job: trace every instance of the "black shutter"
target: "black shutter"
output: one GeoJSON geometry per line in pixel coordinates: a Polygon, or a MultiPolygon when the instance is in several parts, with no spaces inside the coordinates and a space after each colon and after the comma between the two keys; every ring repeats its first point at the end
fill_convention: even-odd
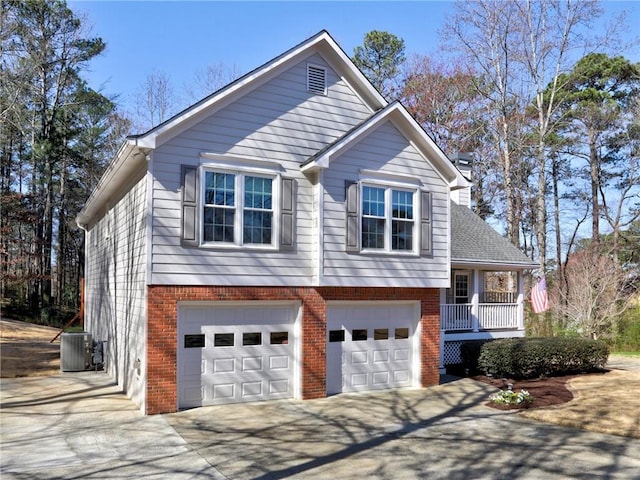
{"type": "Polygon", "coordinates": [[[433,254],[432,239],[432,196],[431,192],[423,192],[421,194],[421,212],[420,235],[420,254],[429,256],[433,254]]]}
{"type": "Polygon", "coordinates": [[[290,251],[294,250],[295,244],[295,234],[296,190],[297,184],[295,179],[282,177],[281,182],[281,201],[280,224],[280,250],[285,251],[290,251]]]}
{"type": "Polygon", "coordinates": [[[360,249],[360,213],[359,190],[359,186],[357,182],[349,181],[345,181],[346,227],[345,235],[346,239],[346,252],[358,252],[360,249]]]}
{"type": "Polygon", "coordinates": [[[196,247],[199,245],[198,210],[198,168],[193,166],[182,165],[181,173],[182,179],[182,211],[181,234],[181,242],[183,246],[192,247],[196,247]]]}

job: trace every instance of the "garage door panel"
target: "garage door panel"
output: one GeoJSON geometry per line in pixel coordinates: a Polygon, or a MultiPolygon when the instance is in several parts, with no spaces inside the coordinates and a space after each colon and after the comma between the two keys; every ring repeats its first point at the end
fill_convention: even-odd
{"type": "Polygon", "coordinates": [[[355,365],[368,363],[368,352],[366,351],[354,351],[356,352],[351,352],[351,364],[355,365]]]}
{"type": "Polygon", "coordinates": [[[368,374],[366,373],[361,373],[357,374],[352,374],[350,377],[350,385],[354,386],[355,387],[362,386],[366,386],[369,384],[368,379],[368,374]]]}
{"type": "Polygon", "coordinates": [[[214,367],[210,370],[204,373],[231,373],[235,372],[235,358],[221,358],[219,359],[215,359],[211,362],[214,367]]]}
{"type": "Polygon", "coordinates": [[[398,362],[403,361],[408,361],[410,357],[410,350],[407,348],[396,348],[398,349],[394,349],[394,361],[398,362]]]}
{"type": "Polygon", "coordinates": [[[262,356],[257,357],[256,356],[252,357],[242,357],[242,371],[244,372],[263,371],[263,360],[262,356]]]}
{"type": "Polygon", "coordinates": [[[243,399],[256,399],[256,397],[262,397],[263,393],[263,384],[262,379],[258,381],[250,382],[243,382],[241,386],[242,390],[242,395],[243,399]]]}
{"type": "Polygon", "coordinates": [[[178,348],[178,372],[179,407],[184,407],[291,397],[294,391],[294,323],[300,306],[296,304],[273,306],[265,303],[258,306],[183,307],[180,314],[178,348]],[[202,348],[184,348],[183,336],[187,333],[203,333],[205,338],[202,348]],[[200,372],[192,366],[199,362],[205,367],[200,372]]]}
{"type": "Polygon", "coordinates": [[[388,363],[390,355],[389,350],[374,350],[373,355],[373,362],[376,363],[388,363]]]}
{"type": "Polygon", "coordinates": [[[289,370],[290,366],[289,356],[285,355],[273,355],[269,357],[269,368],[272,370],[289,370]]]}
{"type": "MultiPolygon", "coordinates": [[[[224,383],[211,385],[210,389],[204,389],[211,391],[211,395],[203,395],[203,399],[208,397],[218,400],[231,400],[235,398],[235,394],[236,384],[233,382],[229,383],[224,383]]],[[[202,399],[199,399],[201,403],[202,399]]]]}
{"type": "Polygon", "coordinates": [[[391,384],[389,380],[389,374],[388,370],[383,372],[374,372],[372,375],[372,381],[374,385],[379,386],[385,387],[390,385],[391,384]]]}
{"type": "Polygon", "coordinates": [[[290,386],[290,382],[286,379],[279,380],[274,380],[269,382],[269,391],[270,395],[276,396],[281,396],[285,397],[291,395],[290,386]]]}

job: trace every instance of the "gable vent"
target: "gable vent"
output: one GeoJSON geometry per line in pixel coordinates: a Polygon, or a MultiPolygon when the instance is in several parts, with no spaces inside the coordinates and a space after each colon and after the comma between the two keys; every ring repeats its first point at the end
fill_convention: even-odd
{"type": "Polygon", "coordinates": [[[326,70],[325,68],[309,64],[307,66],[307,88],[309,92],[317,94],[326,95],[326,70]]]}

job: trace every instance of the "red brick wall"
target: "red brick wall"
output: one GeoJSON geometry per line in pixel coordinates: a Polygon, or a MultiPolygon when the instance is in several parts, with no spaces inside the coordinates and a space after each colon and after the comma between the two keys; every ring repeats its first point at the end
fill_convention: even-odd
{"type": "Polygon", "coordinates": [[[177,302],[182,301],[227,301],[270,300],[301,301],[302,308],[302,398],[307,399],[324,397],[326,393],[326,301],[339,300],[373,301],[378,300],[421,300],[421,382],[423,386],[437,385],[438,381],[439,353],[439,293],[437,289],[377,288],[330,287],[318,288],[180,286],[148,286],[147,370],[147,385],[146,414],[175,412],[177,407],[177,360],[176,356],[177,320],[177,302]]]}

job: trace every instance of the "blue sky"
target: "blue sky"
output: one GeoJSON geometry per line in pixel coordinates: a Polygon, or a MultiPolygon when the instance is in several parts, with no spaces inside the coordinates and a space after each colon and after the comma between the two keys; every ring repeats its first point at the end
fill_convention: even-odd
{"type": "MultiPolygon", "coordinates": [[[[407,53],[433,54],[438,52],[439,34],[447,15],[452,11],[453,3],[445,1],[379,2],[348,2],[326,1],[304,2],[285,1],[277,2],[147,1],[71,1],[67,4],[77,14],[85,14],[93,36],[100,36],[108,46],[101,57],[91,61],[87,77],[91,86],[108,95],[119,95],[121,104],[129,103],[147,75],[154,69],[168,74],[174,87],[178,88],[191,80],[197,70],[203,70],[207,65],[221,63],[230,67],[235,65],[239,74],[252,70],[325,28],[350,56],[355,46],[361,44],[365,33],[375,29],[387,31],[404,39],[407,53]]],[[[608,14],[626,9],[630,14],[628,23],[637,33],[640,28],[640,1],[602,2],[608,14]]],[[[640,52],[621,52],[634,61],[640,61],[640,52]]]]}

